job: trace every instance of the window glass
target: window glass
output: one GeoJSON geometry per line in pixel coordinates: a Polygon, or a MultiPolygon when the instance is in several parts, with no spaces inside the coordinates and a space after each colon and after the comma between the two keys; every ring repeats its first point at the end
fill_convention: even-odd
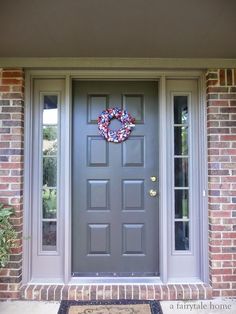
{"type": "Polygon", "coordinates": [[[56,249],[56,240],[57,236],[56,231],[57,223],[54,221],[43,221],[42,228],[42,243],[43,251],[55,251],[56,249]]]}
{"type": "Polygon", "coordinates": [[[188,155],[188,127],[179,126],[175,126],[174,129],[174,152],[176,156],[182,155],[188,155]]]}
{"type": "Polygon", "coordinates": [[[175,224],[175,249],[178,250],[189,250],[189,222],[187,221],[176,221],[175,224]]]}
{"type": "Polygon", "coordinates": [[[188,123],[188,97],[186,96],[174,96],[174,123],[177,124],[184,124],[188,123]]]}
{"type": "Polygon", "coordinates": [[[173,142],[174,150],[174,212],[174,223],[175,245],[175,250],[189,250],[189,158],[191,157],[189,154],[189,144],[188,140],[189,134],[189,111],[188,96],[183,95],[178,95],[173,97],[173,105],[174,123],[173,128],[174,144],[173,142]]]}
{"type": "Polygon", "coordinates": [[[44,95],[43,100],[43,113],[42,136],[42,215],[41,213],[42,221],[42,251],[55,251],[57,244],[57,208],[58,204],[57,199],[57,187],[58,181],[57,177],[58,167],[58,159],[57,155],[58,151],[58,95],[44,95]]]}
{"type": "Polygon", "coordinates": [[[185,219],[189,217],[189,191],[180,189],[181,190],[175,190],[175,218],[185,219]]]}
{"type": "Polygon", "coordinates": [[[175,158],[175,169],[174,167],[175,175],[175,186],[178,187],[187,187],[188,185],[188,158],[175,158]]]}

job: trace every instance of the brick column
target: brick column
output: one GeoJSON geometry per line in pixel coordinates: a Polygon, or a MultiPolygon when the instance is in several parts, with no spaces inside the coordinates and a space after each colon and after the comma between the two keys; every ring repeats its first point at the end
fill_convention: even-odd
{"type": "Polygon", "coordinates": [[[208,178],[209,186],[209,247],[210,269],[210,279],[213,290],[213,296],[217,297],[222,296],[236,296],[236,273],[235,269],[236,265],[236,69],[219,69],[217,70],[209,70],[207,73],[207,106],[208,150],[208,160],[209,174],[208,178]]]}
{"type": "Polygon", "coordinates": [[[24,133],[24,74],[22,69],[0,69],[0,202],[8,205],[12,205],[15,209],[15,215],[12,220],[18,235],[18,247],[12,250],[10,261],[6,267],[0,270],[0,299],[4,299],[8,298],[13,299],[19,298],[20,294],[19,289],[22,277],[22,256],[23,202],[23,155],[24,133]]]}

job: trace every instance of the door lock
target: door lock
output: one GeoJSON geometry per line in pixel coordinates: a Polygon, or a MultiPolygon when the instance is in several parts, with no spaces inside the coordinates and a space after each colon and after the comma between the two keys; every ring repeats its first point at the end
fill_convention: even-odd
{"type": "Polygon", "coordinates": [[[149,195],[152,197],[156,197],[157,195],[157,191],[152,189],[149,190],[149,195]]]}

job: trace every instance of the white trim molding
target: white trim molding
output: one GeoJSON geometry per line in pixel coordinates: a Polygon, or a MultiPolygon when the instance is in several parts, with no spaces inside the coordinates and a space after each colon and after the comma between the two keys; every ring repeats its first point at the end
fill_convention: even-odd
{"type": "Polygon", "coordinates": [[[116,68],[123,69],[161,69],[201,69],[224,68],[236,68],[236,59],[212,58],[86,58],[52,57],[45,58],[23,57],[20,58],[7,57],[3,58],[0,58],[0,67],[6,68],[11,67],[34,68],[47,68],[54,69],[65,68],[69,69],[73,68],[82,69],[84,68],[89,69],[104,69],[108,68],[112,69],[116,68]]]}

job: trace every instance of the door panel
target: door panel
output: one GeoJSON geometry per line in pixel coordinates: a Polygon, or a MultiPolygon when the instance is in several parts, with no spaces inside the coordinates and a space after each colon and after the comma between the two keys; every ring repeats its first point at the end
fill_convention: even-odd
{"type": "MultiPolygon", "coordinates": [[[[158,107],[157,82],[103,81],[73,81],[73,124],[72,199],[72,271],[74,275],[121,275],[128,276],[132,274],[143,275],[155,275],[159,274],[158,265],[158,198],[149,196],[149,189],[158,189],[158,183],[150,180],[150,176],[158,176],[158,107]],[[125,142],[118,144],[106,142],[98,133],[97,118],[103,110],[110,107],[121,107],[127,110],[136,120],[136,126],[131,135],[125,142]]],[[[114,121],[117,127],[120,122],[114,121]]]]}

